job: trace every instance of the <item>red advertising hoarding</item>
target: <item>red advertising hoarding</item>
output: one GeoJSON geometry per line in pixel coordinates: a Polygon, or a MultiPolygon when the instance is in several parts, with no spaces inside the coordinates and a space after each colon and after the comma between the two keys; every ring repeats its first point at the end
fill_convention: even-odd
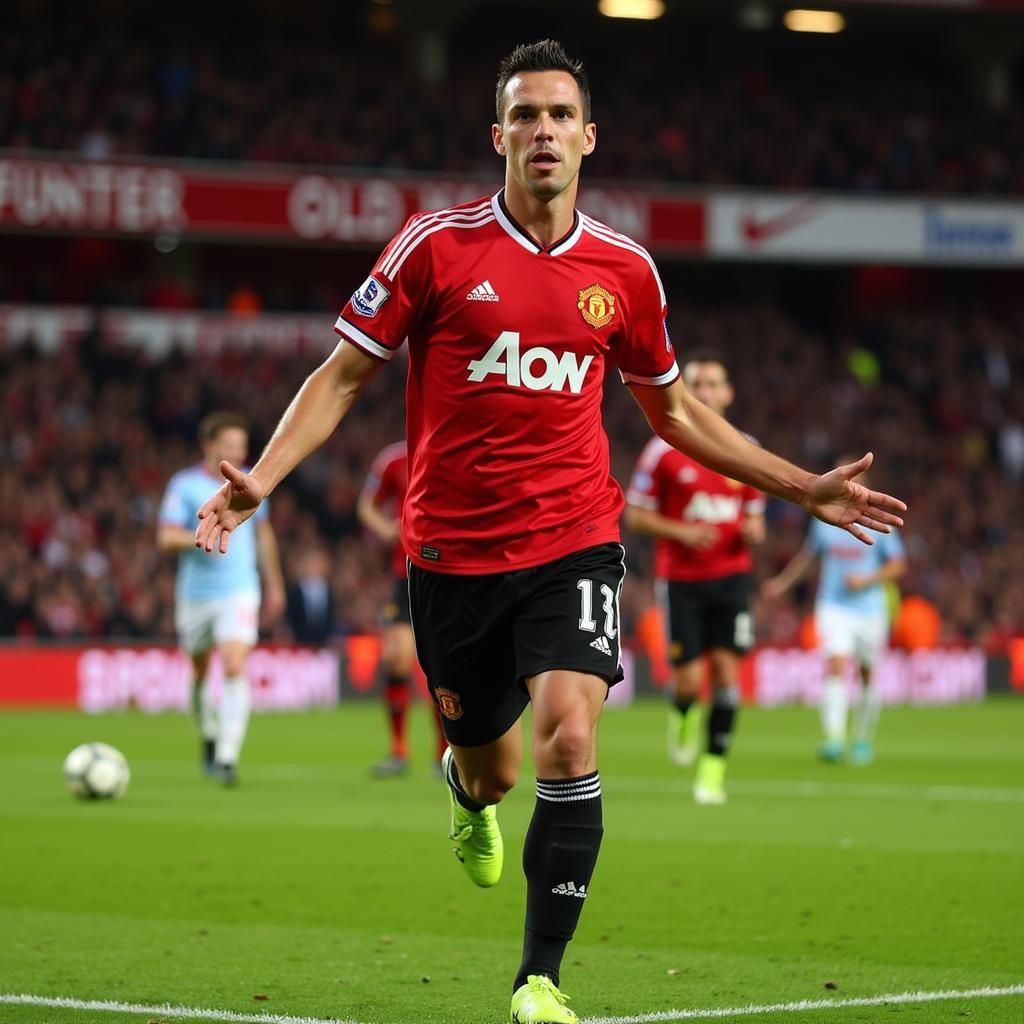
{"type": "MultiPolygon", "coordinates": [[[[0,647],[0,706],[56,706],[96,713],[136,708],[144,712],[185,711],[189,708],[190,669],[186,656],[175,648],[154,646],[10,647],[0,647]]],[[[349,636],[331,649],[313,650],[289,647],[256,648],[247,664],[255,711],[278,711],[330,707],[349,697],[376,693],[381,644],[377,636],[349,636]]],[[[981,649],[952,650],[890,651],[881,661],[875,678],[884,704],[952,704],[983,700],[987,690],[988,660],[981,649]]],[[[816,704],[824,676],[824,658],[814,650],[762,648],[746,659],[743,668],[743,700],[763,706],[791,703],[816,704]]],[[[647,663],[624,650],[625,681],[613,689],[610,704],[629,705],[635,693],[654,693],[647,663]]],[[[210,682],[216,697],[220,689],[221,673],[215,657],[210,682]]],[[[421,696],[426,691],[419,678],[421,696]]]]}
{"type": "MultiPolygon", "coordinates": [[[[296,169],[268,170],[241,165],[232,168],[188,163],[110,163],[32,158],[10,155],[0,156],[0,228],[25,231],[262,240],[299,244],[384,246],[413,213],[440,209],[497,191],[501,179],[444,179],[428,177],[353,176],[296,169]]],[[[580,209],[658,251],[701,252],[705,247],[705,199],[684,194],[661,194],[645,189],[612,189],[588,187],[581,192],[580,209]]]]}

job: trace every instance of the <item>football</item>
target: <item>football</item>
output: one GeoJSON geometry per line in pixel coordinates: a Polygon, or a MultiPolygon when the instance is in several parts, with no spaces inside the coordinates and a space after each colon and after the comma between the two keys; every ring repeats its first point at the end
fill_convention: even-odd
{"type": "Polygon", "coordinates": [[[64,776],[69,789],[76,796],[83,799],[119,798],[126,792],[130,779],[130,771],[127,760],[122,753],[110,745],[100,742],[89,742],[76,747],[66,757],[63,767],[64,776]]]}

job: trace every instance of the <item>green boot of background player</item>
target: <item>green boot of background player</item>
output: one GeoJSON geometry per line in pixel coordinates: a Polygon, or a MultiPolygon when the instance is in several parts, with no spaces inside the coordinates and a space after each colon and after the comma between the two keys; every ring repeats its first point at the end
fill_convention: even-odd
{"type": "Polygon", "coordinates": [[[529,975],[526,983],[518,988],[512,998],[510,1020],[511,1024],[577,1024],[579,1017],[565,1005],[570,998],[559,991],[550,978],[542,975],[529,975]]]}
{"type": "Polygon", "coordinates": [[[670,706],[667,739],[667,750],[670,761],[680,767],[687,767],[693,764],[696,759],[699,750],[703,717],[703,708],[696,700],[684,714],[674,706],[670,706]]]}
{"type": "MultiPolygon", "coordinates": [[[[450,804],[451,822],[449,837],[455,842],[454,852],[471,880],[479,887],[491,887],[500,880],[503,866],[503,841],[494,806],[486,806],[479,812],[472,811],[462,806],[456,798],[451,785],[447,784],[450,804]]],[[[449,748],[444,754],[441,762],[443,778],[448,779],[448,767],[453,755],[449,748]]]]}
{"type": "Polygon", "coordinates": [[[727,798],[724,786],[724,780],[726,765],[725,756],[706,753],[699,758],[693,792],[696,803],[703,805],[720,805],[725,803],[727,798]]]}

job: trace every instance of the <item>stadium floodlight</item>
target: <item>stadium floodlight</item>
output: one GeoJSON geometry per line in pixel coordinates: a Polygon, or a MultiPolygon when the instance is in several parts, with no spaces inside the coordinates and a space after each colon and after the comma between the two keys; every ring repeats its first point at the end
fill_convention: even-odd
{"type": "Polygon", "coordinates": [[[663,0],[599,0],[598,7],[599,12],[606,17],[642,20],[653,20],[662,16],[666,10],[663,0]]]}
{"type": "Polygon", "coordinates": [[[845,27],[845,19],[839,12],[827,10],[793,9],[786,12],[783,19],[786,28],[792,31],[826,34],[833,34],[841,32],[845,27]]]}

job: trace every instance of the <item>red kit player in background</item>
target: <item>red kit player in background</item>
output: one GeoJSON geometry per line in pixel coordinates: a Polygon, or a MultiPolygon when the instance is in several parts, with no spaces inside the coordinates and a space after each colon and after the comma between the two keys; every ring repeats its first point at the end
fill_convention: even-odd
{"type": "MultiPolygon", "coordinates": [[[[702,713],[698,695],[709,665],[712,693],[707,732],[707,748],[698,763],[693,795],[699,804],[724,804],[726,797],[724,786],[725,760],[731,741],[739,700],[739,661],[753,644],[754,634],[750,605],[752,559],[749,547],[764,540],[764,496],[756,489],[707,468],[655,436],[641,454],[627,496],[626,524],[636,532],[655,537],[655,585],[669,633],[674,689],[668,735],[669,757],[683,767],[696,761],[702,713]]],[[[735,397],[724,360],[717,352],[690,352],[683,367],[683,379],[691,394],[716,413],[723,416],[735,397]]]]}
{"type": "Polygon", "coordinates": [[[336,320],[341,343],[300,388],[251,474],[222,462],[226,483],[200,510],[196,545],[226,552],[230,537],[291,470],[330,436],[372,375],[408,340],[407,436],[411,461],[401,538],[410,561],[410,601],[418,654],[451,744],[444,758],[456,855],[476,886],[493,886],[502,874],[503,846],[495,807],[515,784],[522,759],[521,714],[530,702],[537,797],[522,853],[527,885],[523,956],[513,984],[511,1018],[519,1024],[570,1024],[578,1020],[558,987],[561,962],[590,889],[603,831],[596,728],[610,686],[620,679],[618,598],[624,572],[618,525],[625,500],[611,473],[600,409],[606,360],[611,360],[659,437],[718,471],[793,502],[867,541],[865,530],[901,525],[902,502],[851,482],[872,457],[817,477],[754,445],[685,390],[665,326],[666,300],[654,263],[643,247],[575,209],[579,170],[597,140],[585,71],[553,40],[518,47],[499,67],[492,141],[505,163],[505,186],[496,195],[411,219],[389,246],[336,320]]]}
{"type": "MultiPolygon", "coordinates": [[[[405,440],[387,446],[374,459],[357,504],[357,514],[361,523],[391,549],[391,568],[393,580],[393,593],[383,612],[382,649],[381,656],[384,673],[384,697],[389,719],[391,748],[388,756],[371,767],[371,776],[380,779],[404,775],[408,770],[407,714],[412,695],[412,675],[415,663],[415,646],[411,623],[405,551],[400,540],[401,512],[408,485],[408,456],[405,440]]],[[[447,747],[436,705],[433,716],[438,730],[437,763],[447,747]]]]}

